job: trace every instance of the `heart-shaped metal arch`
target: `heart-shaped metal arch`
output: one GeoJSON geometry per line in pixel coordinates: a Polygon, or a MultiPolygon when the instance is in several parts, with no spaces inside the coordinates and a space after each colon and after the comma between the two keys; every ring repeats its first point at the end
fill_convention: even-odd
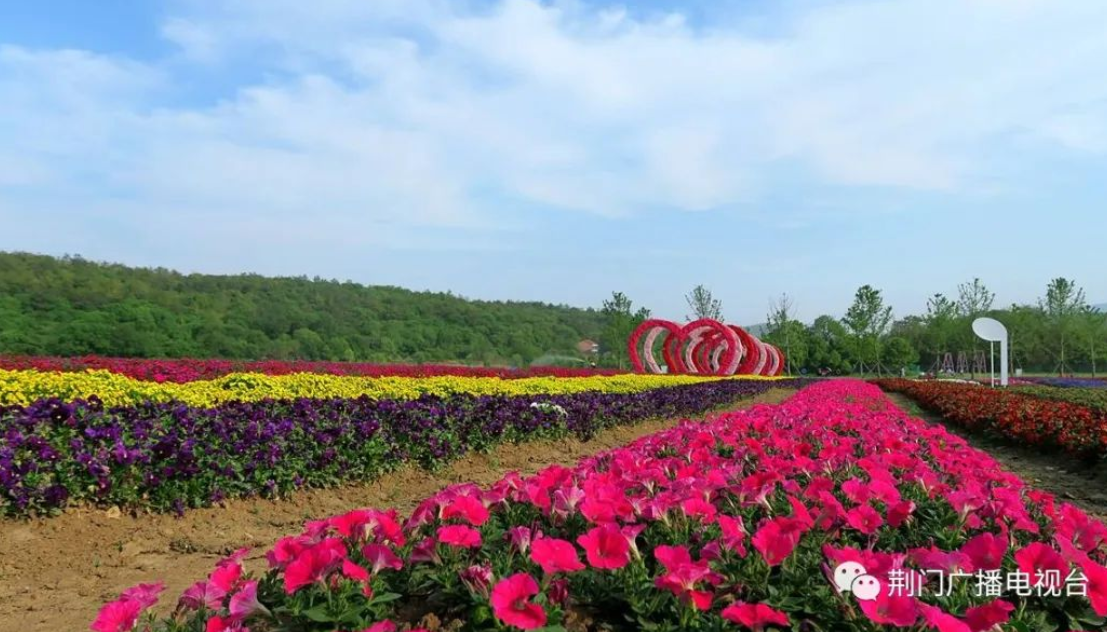
{"type": "MultiPolygon", "coordinates": [[[[632,333],[628,341],[628,350],[631,363],[637,373],[648,372],[657,374],[665,372],[658,363],[653,351],[653,347],[658,337],[664,334],[663,347],[668,344],[668,339],[674,336],[679,339],[681,327],[670,321],[659,319],[648,319],[640,324],[632,333]],[[645,355],[640,352],[639,342],[644,338],[645,355]]],[[[664,360],[668,371],[672,373],[673,365],[667,348],[664,352],[664,360]]]]}
{"type": "Polygon", "coordinates": [[[711,319],[700,319],[682,326],[662,319],[649,319],[640,324],[628,338],[628,352],[635,371],[652,373],[730,375],[739,374],[778,375],[783,371],[784,357],[777,347],[762,342],[737,325],[726,325],[711,319]],[[664,367],[658,362],[653,349],[660,337],[664,367]]]}

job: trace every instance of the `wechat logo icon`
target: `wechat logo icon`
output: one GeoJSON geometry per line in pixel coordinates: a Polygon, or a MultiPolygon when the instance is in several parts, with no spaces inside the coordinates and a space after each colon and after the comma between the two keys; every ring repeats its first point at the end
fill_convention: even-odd
{"type": "Polygon", "coordinates": [[[856,562],[846,562],[837,566],[833,572],[833,580],[839,592],[851,592],[859,601],[874,601],[881,592],[881,583],[879,579],[867,573],[866,569],[860,564],[856,562]]]}

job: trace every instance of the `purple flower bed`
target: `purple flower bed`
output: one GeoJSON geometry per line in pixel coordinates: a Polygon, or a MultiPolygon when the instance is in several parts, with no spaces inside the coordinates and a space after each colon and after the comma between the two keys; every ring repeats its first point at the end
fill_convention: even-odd
{"type": "Polygon", "coordinates": [[[75,501],[182,512],[187,508],[208,505],[229,497],[280,496],[300,488],[332,486],[344,482],[369,480],[408,461],[430,469],[467,453],[500,443],[572,435],[586,440],[603,428],[655,418],[696,415],[775,388],[798,388],[810,382],[805,380],[763,381],[734,380],[663,388],[632,394],[585,393],[554,396],[459,396],[446,399],[428,396],[409,401],[350,399],[235,402],[204,410],[173,403],[104,409],[97,400],[70,402],[44,399],[26,407],[0,407],[0,514],[21,515],[45,513],[75,501]]]}
{"type": "Polygon", "coordinates": [[[1034,383],[1039,385],[1050,386],[1061,388],[1107,388],[1107,380],[1096,378],[1052,378],[1044,377],[1035,379],[1034,383]]]}

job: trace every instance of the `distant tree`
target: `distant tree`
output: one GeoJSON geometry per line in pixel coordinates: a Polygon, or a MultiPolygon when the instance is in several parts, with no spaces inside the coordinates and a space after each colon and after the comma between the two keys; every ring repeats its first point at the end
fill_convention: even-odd
{"type": "Polygon", "coordinates": [[[893,338],[902,338],[914,351],[914,357],[910,364],[919,363],[921,356],[921,350],[926,347],[927,328],[924,317],[916,315],[908,315],[893,321],[886,335],[885,345],[893,338]]]}
{"type": "Polygon", "coordinates": [[[1013,373],[1016,368],[1035,366],[1042,366],[1042,358],[1050,355],[1046,343],[1046,328],[1044,311],[1038,306],[1013,304],[997,316],[1006,327],[1009,335],[1009,368],[1013,373]]]}
{"type": "Polygon", "coordinates": [[[808,360],[807,337],[807,331],[804,325],[793,317],[793,299],[786,294],[782,294],[776,299],[770,300],[769,312],[767,316],[767,330],[762,339],[766,342],[773,344],[784,351],[786,362],[786,369],[789,375],[798,367],[806,366],[808,360]]]}
{"type": "Polygon", "coordinates": [[[951,352],[950,345],[957,333],[958,319],[958,304],[940,293],[936,293],[927,300],[927,311],[923,319],[925,330],[922,346],[933,355],[935,361],[940,361],[944,353],[951,352]]]}
{"type": "Polygon", "coordinates": [[[958,296],[957,307],[960,315],[969,318],[974,318],[989,312],[992,308],[995,296],[978,278],[974,278],[971,282],[958,285],[958,296]]]}
{"type": "Polygon", "coordinates": [[[1058,371],[1063,374],[1067,371],[1066,354],[1066,341],[1073,336],[1079,318],[1089,310],[1083,289],[1077,286],[1075,281],[1060,277],[1052,280],[1047,287],[1046,296],[1039,300],[1039,305],[1046,315],[1052,330],[1059,340],[1059,358],[1058,371]]]}
{"type": "Polygon", "coordinates": [[[611,299],[603,301],[601,312],[605,323],[603,336],[600,341],[602,355],[609,363],[623,369],[628,368],[629,357],[627,350],[627,343],[631,334],[638,325],[650,317],[650,311],[644,307],[634,311],[632,302],[625,294],[616,291],[612,293],[611,299]]]}
{"type": "Polygon", "coordinates": [[[899,336],[890,336],[883,346],[883,362],[891,369],[897,372],[902,369],[917,362],[919,358],[917,350],[907,339],[899,336]]]}
{"type": "Polygon", "coordinates": [[[1099,357],[1107,347],[1104,343],[1104,338],[1107,338],[1107,315],[1093,307],[1085,306],[1080,315],[1079,331],[1088,347],[1088,354],[1093,378],[1097,375],[1097,368],[1099,357]]]}
{"type": "Polygon", "coordinates": [[[706,318],[716,320],[721,322],[723,320],[721,304],[720,300],[714,298],[710,290],[709,290],[702,285],[698,285],[685,297],[689,307],[692,311],[692,316],[687,317],[688,320],[693,320],[706,318]]]}
{"type": "Polygon", "coordinates": [[[890,306],[885,306],[881,291],[865,284],[857,290],[852,304],[842,322],[849,331],[853,339],[855,356],[860,372],[864,374],[866,365],[870,366],[879,365],[881,357],[881,338],[886,332],[892,320],[892,310],[890,306]]]}
{"type": "Polygon", "coordinates": [[[770,299],[769,312],[766,317],[770,331],[782,324],[792,320],[792,313],[794,302],[792,298],[786,293],[782,293],[777,299],[770,299]]]}
{"type": "Polygon", "coordinates": [[[810,368],[815,371],[826,369],[836,373],[849,372],[851,365],[851,354],[849,348],[848,333],[840,321],[829,315],[822,315],[817,318],[807,330],[808,358],[807,363],[810,368]]]}

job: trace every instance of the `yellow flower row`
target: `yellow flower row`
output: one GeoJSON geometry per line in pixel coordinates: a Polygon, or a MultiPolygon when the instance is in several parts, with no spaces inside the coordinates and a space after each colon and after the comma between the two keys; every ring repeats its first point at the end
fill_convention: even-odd
{"type": "Polygon", "coordinates": [[[217,379],[184,383],[160,383],[138,380],[103,370],[92,370],[85,372],[41,372],[30,370],[0,371],[0,405],[26,405],[38,399],[53,397],[69,400],[97,395],[107,406],[130,405],[146,401],[158,402],[179,401],[191,406],[206,407],[229,401],[256,401],[264,399],[325,398],[354,398],[364,395],[378,399],[413,399],[425,394],[444,396],[459,394],[486,395],[513,395],[566,394],[590,391],[613,393],[630,393],[668,386],[691,384],[720,379],[779,380],[754,375],[724,378],[706,376],[629,374],[609,376],[569,377],[541,377],[514,379],[450,376],[422,377],[366,377],[305,373],[274,376],[255,373],[233,373],[217,379]]]}

